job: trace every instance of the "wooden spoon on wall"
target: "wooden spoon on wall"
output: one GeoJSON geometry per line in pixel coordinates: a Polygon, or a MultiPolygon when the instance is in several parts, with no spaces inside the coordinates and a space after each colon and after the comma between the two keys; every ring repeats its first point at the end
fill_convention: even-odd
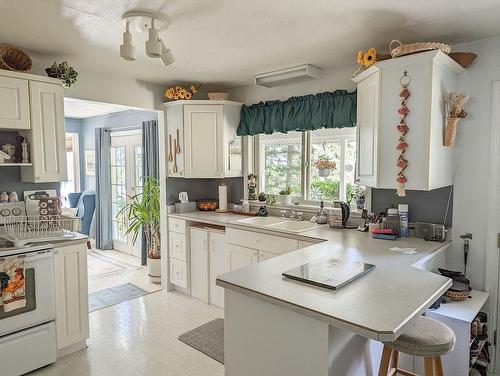
{"type": "Polygon", "coordinates": [[[171,162],[173,161],[172,150],[172,137],[173,136],[169,135],[169,148],[168,161],[171,162]]]}
{"type": "MultiPolygon", "coordinates": [[[[177,154],[175,151],[173,159],[174,166],[173,164],[173,173],[177,173],[178,171],[176,160],[176,156],[177,154]]],[[[178,144],[176,139],[174,139],[174,150],[177,150],[178,144]]]]}
{"type": "Polygon", "coordinates": [[[177,140],[176,153],[179,154],[181,153],[180,144],[180,134],[179,129],[176,130],[177,134],[177,140]]]}

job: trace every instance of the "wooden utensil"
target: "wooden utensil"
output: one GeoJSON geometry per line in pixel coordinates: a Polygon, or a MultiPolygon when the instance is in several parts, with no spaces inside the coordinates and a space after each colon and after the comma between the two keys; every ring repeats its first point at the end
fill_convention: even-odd
{"type": "MultiPolygon", "coordinates": [[[[178,171],[176,160],[176,154],[178,153],[174,153],[173,162],[174,163],[173,168],[173,173],[175,173],[175,175],[178,171]]],[[[177,150],[177,140],[174,139],[174,149],[177,150]]]]}
{"type": "Polygon", "coordinates": [[[172,150],[172,138],[170,134],[169,136],[169,148],[168,161],[171,162],[173,161],[172,150]]]}
{"type": "Polygon", "coordinates": [[[181,151],[180,146],[180,134],[179,129],[176,130],[177,136],[177,140],[176,153],[179,154],[180,154],[181,151]]]}

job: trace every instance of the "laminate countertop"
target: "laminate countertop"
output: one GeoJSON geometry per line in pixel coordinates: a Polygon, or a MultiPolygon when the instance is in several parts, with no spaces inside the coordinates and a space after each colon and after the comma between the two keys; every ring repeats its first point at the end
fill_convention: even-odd
{"type": "Polygon", "coordinates": [[[423,265],[428,261],[447,249],[451,243],[428,242],[422,239],[410,237],[393,241],[373,239],[371,235],[354,230],[340,229],[332,229],[325,225],[298,234],[276,231],[241,223],[242,216],[231,214],[208,212],[196,212],[183,214],[168,214],[172,218],[178,218],[197,223],[204,223],[314,241],[320,243],[260,262],[256,264],[219,276],[217,280],[217,285],[325,321],[335,326],[351,330],[365,337],[382,341],[393,341],[403,332],[413,319],[420,315],[452,285],[450,279],[424,269],[423,265]],[[348,261],[361,261],[374,264],[375,269],[362,277],[337,290],[330,290],[287,279],[281,276],[283,272],[317,259],[328,256],[348,261]],[[392,247],[416,248],[416,253],[410,255],[388,251],[392,247]]]}

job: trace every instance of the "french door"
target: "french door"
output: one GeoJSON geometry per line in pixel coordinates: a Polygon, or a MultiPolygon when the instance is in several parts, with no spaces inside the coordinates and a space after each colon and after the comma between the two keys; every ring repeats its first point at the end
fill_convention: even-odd
{"type": "Polygon", "coordinates": [[[134,196],[142,192],[142,138],[140,132],[111,132],[111,181],[112,203],[112,226],[113,248],[137,257],[141,257],[141,236],[139,236],[135,244],[133,244],[133,234],[125,234],[128,227],[128,221],[125,215],[118,215],[119,211],[130,201],[130,197],[134,196]]]}

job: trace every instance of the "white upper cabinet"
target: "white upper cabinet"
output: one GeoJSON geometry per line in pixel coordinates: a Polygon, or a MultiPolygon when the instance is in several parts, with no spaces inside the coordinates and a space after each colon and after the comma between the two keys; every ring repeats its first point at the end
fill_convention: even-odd
{"type": "Polygon", "coordinates": [[[31,167],[23,167],[21,176],[23,181],[39,183],[40,182],[55,182],[67,180],[66,152],[65,146],[64,104],[63,89],[61,85],[43,82],[29,81],[31,117],[31,132],[29,145],[30,149],[31,167]]]}
{"type": "Polygon", "coordinates": [[[30,129],[30,118],[29,101],[28,80],[10,77],[0,76],[0,129],[17,129],[19,130],[30,129]]]}
{"type": "Polygon", "coordinates": [[[443,146],[444,132],[446,117],[443,95],[456,90],[457,76],[465,70],[449,57],[440,51],[430,51],[425,53],[416,54],[380,62],[354,78],[357,85],[357,116],[358,130],[357,147],[358,153],[356,173],[356,179],[359,184],[377,188],[396,189],[396,179],[398,171],[396,164],[398,153],[396,148],[399,136],[397,129],[399,118],[397,111],[401,104],[400,92],[401,88],[400,80],[406,70],[411,79],[408,89],[412,93],[408,99],[409,113],[406,120],[409,130],[406,139],[409,146],[405,155],[409,162],[405,174],[407,178],[406,190],[429,190],[452,185],[456,167],[455,148],[443,146]]]}
{"type": "Polygon", "coordinates": [[[241,137],[236,136],[236,130],[239,124],[241,104],[229,101],[215,101],[194,100],[190,101],[165,102],[167,127],[167,154],[168,176],[175,177],[198,178],[218,178],[234,176],[242,176],[241,137]]]}

